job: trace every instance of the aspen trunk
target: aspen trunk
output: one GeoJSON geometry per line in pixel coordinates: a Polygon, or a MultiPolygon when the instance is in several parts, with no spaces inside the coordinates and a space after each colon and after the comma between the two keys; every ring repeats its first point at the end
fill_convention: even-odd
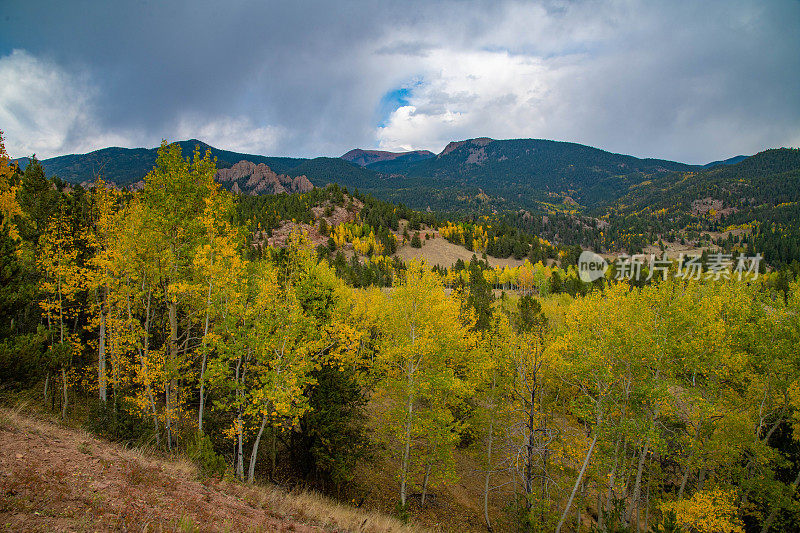
{"type": "Polygon", "coordinates": [[[532,505],[530,498],[533,487],[533,454],[535,434],[535,430],[534,426],[535,420],[535,407],[537,380],[536,372],[533,371],[530,404],[528,414],[528,420],[527,424],[529,433],[526,454],[525,477],[526,509],[530,510],[532,505]]]}
{"type": "Polygon", "coordinates": [[[404,447],[401,468],[401,480],[400,495],[401,505],[405,508],[407,496],[407,480],[410,457],[411,432],[413,411],[413,398],[410,394],[407,401],[407,415],[404,447]]]}
{"type": "MultiPolygon", "coordinates": [[[[607,488],[606,505],[610,505],[613,495],[613,491],[619,460],[619,449],[623,439],[621,434],[620,434],[615,445],[614,458],[614,462],[609,476],[607,488]]],[[[598,501],[600,502],[598,506],[598,529],[602,531],[603,530],[604,516],[604,510],[601,502],[600,501],[600,497],[598,494],[598,501]]]]}
{"type": "Polygon", "coordinates": [[[107,386],[106,363],[106,325],[105,302],[105,296],[104,299],[101,303],[100,315],[100,321],[98,345],[98,374],[99,396],[100,400],[105,403],[107,400],[107,386]]]}
{"type": "MultiPolygon", "coordinates": [[[[241,406],[237,406],[237,444],[235,456],[235,476],[241,480],[245,479],[244,478],[243,453],[243,430],[241,414],[241,406]]],[[[236,372],[237,388],[236,393],[237,401],[241,393],[241,384],[244,380],[244,369],[242,365],[241,355],[237,363],[236,372]],[[240,370],[241,372],[241,379],[240,376],[240,370]]]]}
{"type": "MultiPolygon", "coordinates": [[[[543,448],[542,459],[543,463],[542,468],[542,475],[541,479],[542,489],[542,496],[545,500],[549,499],[548,481],[549,477],[549,449],[546,444],[543,448]]],[[[540,508],[540,519],[541,523],[545,523],[545,515],[546,513],[544,504],[540,508]]],[[[545,412],[542,424],[542,432],[545,433],[547,428],[547,416],[545,412]]],[[[540,391],[540,397],[544,397],[543,391],[540,391]]]]}
{"type": "MultiPolygon", "coordinates": [[[[160,430],[156,404],[151,382],[148,376],[148,365],[147,360],[149,356],[149,337],[151,314],[151,303],[152,289],[148,289],[148,293],[146,310],[144,338],[142,356],[142,365],[146,383],[146,390],[151,406],[157,445],[160,446],[160,430]]],[[[131,316],[130,302],[128,300],[128,312],[130,318],[131,316]]]]}
{"type": "Polygon", "coordinates": [[[201,433],[203,432],[204,407],[205,397],[204,376],[207,364],[207,353],[204,349],[203,353],[201,367],[199,398],[198,423],[198,432],[201,433]]]}
{"type": "Polygon", "coordinates": [[[237,424],[238,428],[237,435],[237,442],[236,477],[242,480],[244,479],[243,452],[243,435],[242,420],[240,414],[237,417],[237,424]]]}
{"type": "MultiPolygon", "coordinates": [[[[623,487],[622,492],[623,499],[627,498],[629,493],[630,477],[636,463],[640,455],[635,452],[637,448],[643,445],[641,438],[638,443],[632,448],[633,452],[631,456],[630,461],[624,468],[622,475],[625,480],[623,487]]],[[[626,518],[624,515],[620,518],[624,520],[626,518]]]]}
{"type": "Polygon", "coordinates": [[[204,376],[207,364],[207,347],[205,338],[208,334],[210,317],[209,316],[209,309],[211,304],[212,286],[212,282],[209,282],[209,286],[207,298],[207,304],[204,328],[203,349],[200,379],[200,381],[198,423],[198,430],[201,434],[203,430],[204,404],[205,400],[205,387],[204,376]]]}
{"type": "Polygon", "coordinates": [[[178,351],[178,334],[177,311],[177,303],[170,300],[168,308],[168,314],[170,330],[169,353],[169,359],[168,368],[172,376],[167,387],[167,412],[168,436],[168,447],[171,447],[172,421],[174,415],[177,409],[177,380],[174,374],[178,351]]]}
{"type": "Polygon", "coordinates": [[[252,449],[249,465],[248,472],[248,483],[253,483],[254,479],[254,475],[260,441],[264,431],[266,424],[267,420],[267,416],[265,414],[262,419],[261,425],[252,449]]]}
{"type": "Polygon", "coordinates": [[[171,403],[170,396],[170,384],[165,384],[165,398],[166,414],[165,419],[166,433],[167,447],[168,451],[171,451],[172,441],[172,430],[170,410],[169,407],[171,403]]]}
{"type": "Polygon", "coordinates": [[[426,496],[427,492],[427,488],[429,480],[432,467],[432,463],[428,462],[426,469],[425,475],[423,481],[423,485],[421,495],[421,506],[425,505],[426,496]]]}
{"type": "MultiPolygon", "coordinates": [[[[641,489],[641,481],[644,464],[649,448],[651,436],[648,432],[648,436],[646,440],[640,456],[637,468],[637,473],[631,501],[627,514],[627,518],[629,522],[632,518],[633,506],[636,505],[637,515],[637,529],[638,527],[638,519],[639,505],[638,501],[640,497],[641,489]]],[[[653,411],[651,418],[651,426],[654,425],[659,413],[659,409],[657,405],[653,411]]],[[[656,379],[658,379],[660,372],[656,371],[656,379]]]]}
{"type": "Polygon", "coordinates": [[[648,469],[648,476],[646,493],[645,500],[645,518],[644,531],[650,531],[649,526],[650,497],[650,493],[652,477],[652,461],[653,459],[651,455],[650,463],[648,469]]]}
{"type": "Polygon", "coordinates": [[[100,400],[105,404],[106,398],[106,322],[106,317],[105,312],[101,311],[100,314],[100,337],[97,343],[97,373],[98,387],[100,394],[100,400]]]}
{"type": "MultiPolygon", "coordinates": [[[[58,282],[59,315],[60,325],[60,343],[63,347],[65,340],[65,334],[64,315],[61,288],[61,278],[59,275],[58,282]]],[[[66,418],[66,413],[68,402],[68,394],[65,368],[62,364],[61,371],[63,390],[63,399],[61,415],[62,420],[66,418]]]]}
{"type": "Polygon", "coordinates": [[[644,463],[649,448],[650,438],[648,435],[639,458],[634,488],[626,515],[628,521],[631,522],[635,504],[638,510],[638,500],[640,495],[641,481],[644,463]]]}
{"type": "Polygon", "coordinates": [[[563,513],[556,528],[556,533],[560,533],[578,489],[582,480],[598,438],[598,433],[597,428],[589,449],[586,455],[577,479],[569,498],[563,513]]]}
{"type": "Polygon", "coordinates": [[[68,402],[68,390],[66,374],[65,368],[62,365],[61,371],[63,386],[63,400],[61,416],[62,420],[66,419],[66,414],[68,402]]]}
{"type": "Polygon", "coordinates": [[[678,498],[679,500],[683,498],[683,494],[687,483],[690,471],[690,465],[687,463],[681,482],[678,494],[678,498]]]}

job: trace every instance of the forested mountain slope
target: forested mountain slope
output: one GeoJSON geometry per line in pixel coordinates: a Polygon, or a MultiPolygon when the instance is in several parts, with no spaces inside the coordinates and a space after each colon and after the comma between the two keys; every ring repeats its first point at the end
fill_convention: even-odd
{"type": "Polygon", "coordinates": [[[644,180],[643,175],[693,169],[691,165],[656,159],[640,159],[630,156],[612,153],[580,144],[537,139],[494,140],[486,137],[450,143],[437,157],[411,163],[395,171],[410,178],[425,178],[435,185],[460,185],[466,187],[479,187],[491,196],[496,194],[510,199],[524,195],[542,198],[555,194],[563,197],[569,195],[580,204],[591,205],[625,191],[627,186],[644,180]]]}
{"type": "MultiPolygon", "coordinates": [[[[312,159],[262,156],[221,150],[194,139],[179,142],[184,153],[191,153],[197,145],[203,153],[208,148],[220,169],[229,168],[243,160],[257,165],[263,163],[276,173],[294,177],[305,175],[316,187],[335,182],[346,187],[369,192],[382,199],[404,203],[415,208],[449,212],[514,208],[536,209],[543,202],[592,205],[613,200],[627,192],[628,188],[645,180],[646,175],[700,168],[680,163],[615,154],[579,144],[535,139],[497,140],[483,138],[450,143],[437,157],[423,150],[400,155],[375,151],[350,157],[357,164],[347,161],[347,154],[341,158],[318,157],[312,159]]],[[[122,187],[142,179],[155,163],[156,149],[107,148],[86,154],[67,155],[43,160],[44,169],[48,174],[72,183],[92,182],[97,175],[122,187]]],[[[28,161],[24,157],[17,162],[24,168],[28,161]]]]}
{"type": "MultiPolygon", "coordinates": [[[[158,149],[109,147],[84,154],[74,154],[45,159],[40,161],[48,175],[56,176],[70,183],[90,182],[99,176],[120,186],[125,186],[142,179],[154,167],[158,149]]],[[[282,157],[270,157],[240,153],[218,149],[196,139],[177,141],[184,153],[189,154],[198,146],[203,154],[208,149],[217,160],[217,168],[227,168],[242,160],[247,160],[256,164],[263,163],[269,166],[274,172],[283,173],[300,163],[301,159],[282,157]]],[[[28,158],[23,158],[16,160],[23,170],[28,162],[28,158]]]]}

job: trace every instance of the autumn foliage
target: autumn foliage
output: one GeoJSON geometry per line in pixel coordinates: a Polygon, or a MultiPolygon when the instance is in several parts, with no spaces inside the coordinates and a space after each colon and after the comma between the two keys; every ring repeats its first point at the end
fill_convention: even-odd
{"type": "MultiPolygon", "coordinates": [[[[33,389],[44,406],[65,418],[82,416],[87,425],[113,439],[147,443],[166,451],[191,452],[214,475],[228,474],[241,480],[310,484],[338,496],[380,493],[397,502],[399,515],[429,517],[434,498],[460,483],[472,483],[481,497],[457,510],[496,530],[551,531],[663,531],[722,532],[795,530],[800,524],[797,490],[800,477],[800,284],[769,274],[750,280],[688,280],[671,277],[636,286],[611,279],[564,293],[559,284],[576,277],[574,269],[546,261],[555,248],[543,239],[535,241],[545,260],[503,268],[481,268],[478,259],[460,269],[434,269],[420,261],[402,265],[388,257],[400,238],[359,221],[324,227],[335,247],[352,246],[351,264],[373,266],[391,274],[391,287],[355,287],[336,275],[338,267],[301,232],[294,232],[282,248],[254,248],[236,210],[243,201],[214,183],[215,160],[197,150],[187,158],[178,145],[164,143],[141,191],[119,191],[98,178],[91,188],[66,188],[37,175],[33,162],[24,173],[12,168],[0,144],[0,213],[7,284],[15,299],[3,295],[2,381],[12,390],[33,389]],[[372,479],[372,472],[387,472],[388,478],[372,479]]],[[[444,224],[440,235],[480,253],[502,244],[489,225],[444,224]]]]}

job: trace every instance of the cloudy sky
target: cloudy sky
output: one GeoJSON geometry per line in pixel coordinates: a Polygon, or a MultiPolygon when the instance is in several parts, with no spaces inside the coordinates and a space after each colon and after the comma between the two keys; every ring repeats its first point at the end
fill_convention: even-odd
{"type": "Polygon", "coordinates": [[[579,142],[617,152],[699,163],[778,146],[800,146],[800,1],[737,0],[693,2],[618,1],[470,2],[262,2],[203,0],[169,1],[71,1],[3,0],[0,18],[0,123],[12,158],[35,153],[42,158],[112,146],[153,147],[161,140],[198,138],[220,148],[268,155],[337,156],[352,148],[441,150],[448,141],[483,136],[498,138],[533,137],[579,142]]]}

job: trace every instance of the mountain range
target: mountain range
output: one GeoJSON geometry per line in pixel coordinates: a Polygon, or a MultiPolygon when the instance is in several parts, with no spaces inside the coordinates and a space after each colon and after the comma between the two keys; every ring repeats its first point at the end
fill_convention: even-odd
{"type": "MultiPolygon", "coordinates": [[[[701,174],[725,167],[735,168],[749,160],[744,155],[702,166],[658,159],[642,158],[613,153],[581,144],[540,139],[495,140],[487,137],[450,142],[439,154],[423,150],[404,152],[354,149],[338,158],[325,157],[309,158],[274,157],[221,150],[195,139],[178,142],[185,155],[198,148],[217,158],[218,180],[228,189],[253,194],[303,191],[332,182],[417,209],[452,212],[481,213],[511,209],[536,209],[550,205],[576,206],[590,209],[611,205],[633,194],[637,198],[648,196],[650,184],[664,182],[688,172],[701,174]]],[[[90,182],[98,175],[120,186],[128,186],[142,179],[155,163],[157,149],[111,147],[84,154],[60,156],[40,161],[47,173],[72,183],[90,182]]],[[[23,167],[27,164],[27,157],[16,161],[23,167]]]]}

